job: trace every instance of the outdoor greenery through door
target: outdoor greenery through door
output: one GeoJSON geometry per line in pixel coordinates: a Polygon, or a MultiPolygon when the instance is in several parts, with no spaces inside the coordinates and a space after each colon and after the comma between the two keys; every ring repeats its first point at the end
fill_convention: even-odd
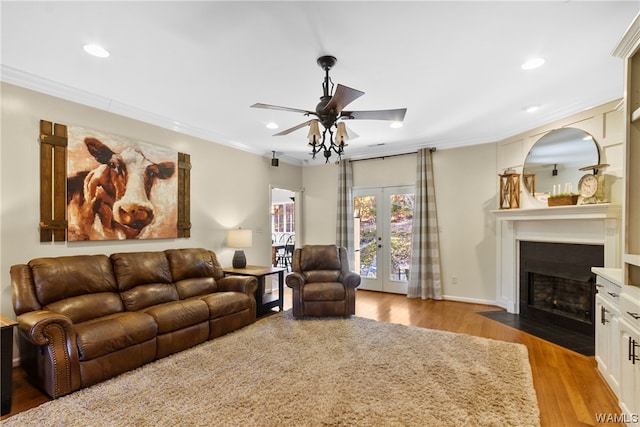
{"type": "Polygon", "coordinates": [[[410,273],[412,224],[414,207],[414,190],[411,185],[401,187],[373,188],[354,189],[354,243],[356,251],[354,270],[360,274],[362,279],[361,289],[373,290],[406,294],[410,273]]]}

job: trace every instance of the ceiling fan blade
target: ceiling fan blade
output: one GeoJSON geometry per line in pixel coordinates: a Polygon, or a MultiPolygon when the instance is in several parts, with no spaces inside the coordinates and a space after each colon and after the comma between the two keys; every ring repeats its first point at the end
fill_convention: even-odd
{"type": "Polygon", "coordinates": [[[347,125],[346,130],[347,128],[347,133],[350,141],[351,140],[358,138],[360,135],[355,132],[349,127],[347,125]]]}
{"type": "Polygon", "coordinates": [[[326,111],[331,111],[340,112],[344,108],[350,103],[364,94],[364,92],[357,90],[338,84],[336,88],[335,92],[331,99],[327,104],[324,109],[326,111]]]}
{"type": "Polygon", "coordinates": [[[306,114],[313,114],[315,115],[316,113],[311,111],[293,108],[279,106],[261,103],[257,103],[252,105],[251,104],[251,108],[258,108],[275,110],[292,112],[296,112],[306,114]]]}
{"type": "Polygon", "coordinates": [[[274,136],[283,136],[302,128],[308,126],[310,122],[314,120],[310,120],[305,122],[288,129],[282,131],[273,135],[274,136]]]}
{"type": "Polygon", "coordinates": [[[378,120],[399,121],[397,122],[403,121],[407,110],[405,107],[401,109],[380,110],[364,111],[343,111],[340,116],[341,119],[350,120],[378,120]]]}

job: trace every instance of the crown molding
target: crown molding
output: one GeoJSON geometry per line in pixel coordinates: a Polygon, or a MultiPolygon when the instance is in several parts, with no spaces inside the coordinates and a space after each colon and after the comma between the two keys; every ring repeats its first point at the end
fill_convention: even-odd
{"type": "Polygon", "coordinates": [[[640,39],[640,12],[634,19],[627,29],[616,47],[612,52],[612,56],[623,58],[628,58],[634,53],[638,46],[640,39]]]}
{"type": "Polygon", "coordinates": [[[176,132],[205,140],[269,158],[262,150],[257,150],[247,145],[224,136],[159,115],[98,95],[31,74],[5,65],[0,65],[0,81],[72,102],[116,114],[176,132]]]}

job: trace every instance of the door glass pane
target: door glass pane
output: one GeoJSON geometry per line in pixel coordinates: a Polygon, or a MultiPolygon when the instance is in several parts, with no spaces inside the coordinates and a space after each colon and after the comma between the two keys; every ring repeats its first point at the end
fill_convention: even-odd
{"type": "Polygon", "coordinates": [[[354,198],[354,209],[356,220],[355,224],[359,233],[359,240],[355,242],[356,248],[360,248],[359,255],[360,261],[356,264],[359,268],[359,274],[364,277],[375,278],[377,274],[376,246],[377,232],[377,228],[376,221],[377,217],[376,210],[376,196],[360,196],[354,198]]]}
{"type": "Polygon", "coordinates": [[[286,232],[292,233],[295,231],[295,227],[294,220],[295,216],[294,203],[288,203],[284,205],[285,207],[285,213],[286,211],[285,218],[286,224],[285,226],[286,232]]]}
{"type": "Polygon", "coordinates": [[[274,204],[272,207],[273,214],[272,217],[272,231],[276,233],[280,233],[284,232],[284,209],[282,204],[274,204]]]}
{"type": "Polygon", "coordinates": [[[394,194],[390,196],[390,258],[389,280],[408,281],[410,272],[411,246],[411,239],[412,223],[414,207],[414,194],[394,194]]]}

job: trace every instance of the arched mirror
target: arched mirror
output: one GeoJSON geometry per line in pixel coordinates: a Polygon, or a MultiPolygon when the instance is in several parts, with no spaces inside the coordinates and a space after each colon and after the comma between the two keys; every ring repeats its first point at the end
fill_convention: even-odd
{"type": "Polygon", "coordinates": [[[562,128],[551,131],[540,138],[532,147],[526,158],[523,170],[523,185],[536,198],[543,199],[553,192],[554,184],[560,188],[565,189],[565,184],[570,183],[576,194],[578,182],[585,172],[578,169],[592,165],[600,164],[600,155],[598,144],[590,134],[582,130],[574,128],[562,128]]]}

